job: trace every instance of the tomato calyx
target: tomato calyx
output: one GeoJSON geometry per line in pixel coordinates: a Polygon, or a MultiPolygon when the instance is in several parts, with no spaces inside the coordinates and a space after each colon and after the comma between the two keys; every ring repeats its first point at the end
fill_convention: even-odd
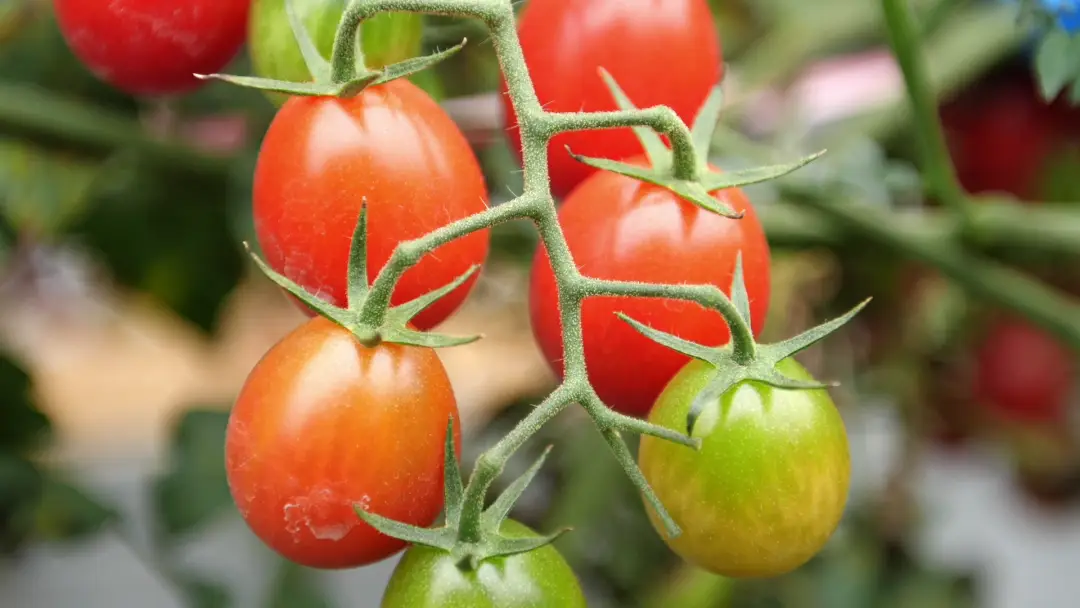
{"type": "Polygon", "coordinates": [[[363,199],[356,228],[352,240],[347,271],[348,277],[347,304],[344,308],[329,303],[271,267],[244,244],[259,269],[270,279],[319,314],[349,330],[362,345],[372,347],[386,343],[432,348],[442,348],[467,344],[480,339],[481,335],[465,336],[453,336],[415,330],[410,323],[412,319],[437,301],[462,285],[479,270],[479,265],[474,265],[450,283],[398,306],[390,306],[389,301],[394,284],[376,279],[375,287],[369,284],[367,259],[367,201],[363,199]]]}
{"type": "Polygon", "coordinates": [[[482,515],[474,521],[467,521],[461,516],[466,509],[466,496],[454,447],[453,434],[453,422],[451,418],[447,426],[444,474],[444,523],[441,527],[425,528],[393,520],[368,511],[364,505],[356,505],[355,510],[360,518],[383,534],[409,542],[442,550],[451,555],[458,567],[464,570],[476,570],[484,560],[530,552],[550,544],[570,528],[562,528],[551,534],[536,536],[505,536],[501,529],[512,508],[539,471],[551,450],[549,445],[537,460],[519,477],[512,482],[486,510],[481,505],[469,505],[482,515]]]}
{"type": "MultiPolygon", "coordinates": [[[[844,325],[869,303],[869,298],[842,315],[793,337],[774,344],[754,343],[749,350],[744,344],[740,349],[732,343],[717,347],[705,346],[650,327],[620,312],[618,316],[647,338],[688,356],[711,364],[715,369],[713,378],[695,398],[687,415],[687,434],[692,435],[695,423],[708,404],[715,401],[733,387],[745,381],[755,381],[775,388],[793,390],[813,390],[834,387],[836,383],[809,382],[788,377],[776,369],[779,363],[823,339],[844,325]]],[[[731,290],[731,299],[739,315],[746,323],[750,323],[749,300],[743,277],[741,254],[737,259],[731,290]]]]}
{"type": "MultiPolygon", "coordinates": [[[[647,165],[643,166],[609,159],[594,158],[576,154],[567,146],[568,153],[576,160],[594,168],[619,174],[667,189],[683,199],[706,210],[728,218],[739,219],[744,216],[710,194],[727,188],[735,188],[772,180],[788,174],[812,162],[824,154],[824,150],[811,154],[791,163],[772,165],[721,173],[708,167],[708,155],[723,105],[722,86],[716,85],[699,111],[690,130],[690,145],[685,149],[676,142],[672,150],[654,130],[644,127],[632,127],[645,151],[647,165]]],[[[621,111],[639,110],[608,72],[601,67],[599,71],[621,111]]]]}
{"type": "Polygon", "coordinates": [[[335,49],[346,39],[345,45],[352,47],[340,53],[336,50],[333,64],[321,55],[292,0],[285,0],[285,9],[296,41],[313,80],[309,82],[296,82],[258,77],[223,74],[196,74],[196,78],[221,80],[239,86],[271,92],[302,96],[321,96],[344,98],[356,96],[369,87],[379,85],[420,72],[456,54],[466,44],[467,38],[450,48],[424,56],[412,58],[390,64],[378,70],[370,69],[365,65],[358,32],[359,23],[347,23],[350,16],[348,10],[343,14],[334,45],[335,49]]]}

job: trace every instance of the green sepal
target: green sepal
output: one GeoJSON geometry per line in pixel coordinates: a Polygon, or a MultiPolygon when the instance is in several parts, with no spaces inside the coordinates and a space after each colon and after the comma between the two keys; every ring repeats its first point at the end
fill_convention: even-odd
{"type": "Polygon", "coordinates": [[[496,557],[504,557],[528,552],[545,546],[552,543],[565,533],[571,531],[571,527],[563,527],[553,533],[545,535],[519,538],[496,537],[485,547],[482,555],[477,555],[476,559],[480,561],[496,557]]]}
{"type": "MultiPolygon", "coordinates": [[[[788,377],[777,371],[776,366],[779,362],[816,343],[843,326],[870,302],[868,298],[843,315],[804,332],[795,337],[773,344],[756,345],[753,356],[750,361],[741,362],[736,359],[731,343],[716,347],[702,345],[647,326],[621,313],[617,313],[620,318],[628,323],[637,331],[651,340],[678,352],[710,364],[715,368],[715,375],[694,399],[687,415],[687,434],[692,436],[695,423],[707,405],[715,400],[741,382],[748,381],[758,382],[778,389],[795,390],[813,390],[834,387],[839,383],[827,382],[809,382],[788,377]]],[[[736,270],[732,285],[733,303],[739,310],[740,316],[749,316],[742,274],[740,255],[736,263],[736,270]]]]}
{"type": "Polygon", "coordinates": [[[324,57],[320,53],[296,8],[295,0],[285,0],[284,5],[286,16],[304,62],[315,82],[329,82],[331,71],[330,62],[324,57]]]}
{"type": "MultiPolygon", "coordinates": [[[[644,149],[650,165],[657,169],[670,168],[671,156],[670,151],[658,133],[645,126],[635,126],[631,128],[638,138],[644,149]]],[[[634,110],[638,109],[617,83],[613,76],[601,66],[598,71],[611,93],[619,110],[634,110]]]]}
{"type": "Polygon", "coordinates": [[[844,325],[863,309],[872,300],[868,297],[843,315],[819,325],[796,336],[774,344],[762,346],[768,352],[767,356],[773,360],[778,361],[789,357],[820,341],[844,325]]]}
{"type": "Polygon", "coordinates": [[[457,458],[453,432],[454,426],[453,415],[448,420],[444,449],[444,504],[446,527],[456,528],[460,519],[463,502],[464,490],[459,464],[457,458]]]}
{"type": "Polygon", "coordinates": [[[622,175],[667,189],[687,201],[713,213],[733,219],[741,219],[744,214],[735,211],[729,206],[710,195],[708,190],[699,182],[676,179],[671,174],[670,170],[661,171],[654,168],[635,165],[613,160],[587,157],[574,153],[569,146],[565,147],[572,158],[589,166],[622,175]]]}
{"type": "Polygon", "coordinates": [[[224,74],[194,74],[197,78],[205,80],[211,79],[224,81],[238,86],[298,96],[334,97],[345,98],[356,96],[368,87],[380,85],[401,78],[406,77],[430,67],[448,58],[460,50],[467,41],[463,40],[460,44],[445,50],[421,57],[413,58],[386,66],[380,70],[373,70],[360,74],[344,83],[335,83],[322,79],[311,82],[294,82],[250,76],[243,76],[224,74]]]}
{"type": "Polygon", "coordinates": [[[534,462],[526,472],[512,482],[484,512],[481,517],[481,526],[489,530],[494,531],[499,530],[503,522],[509,514],[512,508],[517,502],[542,467],[553,446],[548,445],[544,450],[540,457],[534,462]]]}
{"type": "Polygon", "coordinates": [[[741,249],[737,254],[730,293],[730,297],[733,304],[738,312],[740,317],[749,325],[751,321],[749,297],[745,284],[741,249]]]}
{"type": "Polygon", "coordinates": [[[459,44],[442,51],[419,57],[412,58],[383,67],[373,84],[378,85],[397,79],[407,77],[431,67],[451,57],[462,49],[468,40],[464,38],[459,44]]]}
{"type": "Polygon", "coordinates": [[[354,510],[363,521],[382,534],[413,544],[417,544],[451,551],[455,545],[455,535],[451,529],[446,527],[434,528],[425,528],[396,521],[368,511],[362,505],[355,505],[354,510]]]}
{"type": "Polygon", "coordinates": [[[343,83],[332,83],[324,81],[308,82],[294,82],[250,76],[241,76],[225,74],[194,74],[197,78],[205,80],[211,79],[219,80],[243,87],[298,96],[333,97],[349,97],[357,95],[363,90],[377,81],[382,73],[378,71],[373,71],[343,83]]]}
{"type": "Polygon", "coordinates": [[[718,84],[711,91],[695,117],[691,130],[692,139],[697,150],[707,155],[712,145],[716,128],[719,123],[720,114],[723,107],[724,97],[722,87],[718,84]]]}
{"type": "Polygon", "coordinates": [[[383,342],[417,347],[442,348],[464,345],[481,339],[483,335],[455,336],[419,331],[408,325],[413,318],[432,304],[463,284],[480,269],[476,264],[450,283],[398,306],[388,307],[381,316],[381,321],[373,322],[365,320],[364,309],[371,293],[367,275],[366,231],[367,227],[367,202],[363,199],[350,246],[350,255],[347,268],[348,302],[346,307],[340,307],[324,300],[286,276],[273,269],[251,250],[248,242],[243,244],[260,270],[272,281],[322,316],[349,330],[363,345],[374,346],[383,342]]]}
{"type": "Polygon", "coordinates": [[[778,164],[720,173],[711,171],[704,173],[700,179],[703,188],[709,192],[730,188],[743,187],[777,179],[783,177],[823,156],[827,151],[821,150],[790,163],[778,164]]]}

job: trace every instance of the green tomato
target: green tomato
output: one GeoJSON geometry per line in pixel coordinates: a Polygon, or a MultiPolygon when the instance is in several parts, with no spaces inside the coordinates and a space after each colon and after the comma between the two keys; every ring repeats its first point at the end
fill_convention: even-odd
{"type": "MultiPolygon", "coordinates": [[[[249,48],[254,70],[261,77],[294,82],[306,82],[312,79],[290,25],[285,9],[285,0],[254,0],[250,14],[249,31],[249,48]]],[[[364,22],[361,29],[361,41],[367,67],[376,68],[417,56],[422,50],[423,21],[421,15],[409,13],[382,13],[364,22]]],[[[293,0],[296,9],[317,49],[324,58],[330,58],[337,29],[346,4],[346,0],[293,0]]],[[[431,70],[424,70],[412,80],[430,93],[432,84],[431,70]]],[[[267,93],[268,97],[279,107],[288,96],[277,93],[267,93]]]]}
{"type": "MultiPolygon", "coordinates": [[[[696,566],[728,577],[772,577],[797,569],[820,551],[837,527],[844,511],[850,483],[850,451],[843,421],[826,390],[781,390],[756,382],[742,382],[707,405],[694,425],[693,436],[702,439],[700,451],[646,435],[641,440],[638,463],[656,494],[683,531],[679,537],[665,540],[673,551],[696,566]]],[[[682,431],[693,400],[714,376],[715,367],[696,359],[685,366],[666,387],[649,415],[651,423],[682,431]]],[[[777,364],[777,370],[791,378],[810,381],[812,376],[792,358],[777,364]]],[[[664,536],[662,523],[652,508],[646,505],[653,526],[664,536]]]]}
{"type": "MultiPolygon", "coordinates": [[[[483,560],[476,570],[462,570],[447,551],[415,544],[405,553],[394,572],[383,597],[381,608],[586,608],[586,602],[574,573],[558,551],[550,545],[525,553],[483,560]]],[[[513,520],[505,520],[500,531],[511,538],[535,535],[529,528],[513,520]]]]}

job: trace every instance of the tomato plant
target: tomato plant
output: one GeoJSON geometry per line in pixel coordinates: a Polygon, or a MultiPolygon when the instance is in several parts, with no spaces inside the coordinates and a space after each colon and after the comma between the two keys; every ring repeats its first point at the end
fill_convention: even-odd
{"type": "MultiPolygon", "coordinates": [[[[550,545],[529,552],[483,560],[476,569],[461,569],[451,553],[435,548],[415,544],[406,552],[393,573],[382,602],[383,608],[585,608],[586,602],[574,573],[558,551],[550,545]]],[[[529,528],[514,520],[504,520],[500,531],[511,539],[536,535],[529,528]]]]}
{"type": "MultiPolygon", "coordinates": [[[[728,390],[716,401],[708,403],[693,427],[693,435],[703,441],[699,451],[647,436],[642,437],[638,459],[643,473],[682,530],[681,536],[666,540],[671,548],[688,562],[721,575],[739,577],[773,577],[800,567],[821,549],[836,528],[844,510],[850,482],[850,457],[844,422],[825,390],[781,390],[756,382],[743,382],[728,390]]],[[[685,429],[692,402],[714,375],[715,367],[696,359],[683,368],[667,387],[650,414],[650,421],[674,429],[685,429]]],[[[796,380],[810,381],[812,376],[793,359],[784,359],[775,369],[796,380]]],[[[655,512],[649,507],[650,518],[659,530],[655,512]]]]}
{"type": "Polygon", "coordinates": [[[320,317],[308,321],[273,346],[250,373],[231,412],[226,435],[226,468],[231,494],[246,523],[263,542],[285,557],[303,565],[326,568],[354,567],[381,560],[401,550],[406,543],[377,532],[355,515],[354,506],[417,525],[430,525],[442,508],[444,442],[449,417],[459,418],[451,384],[437,355],[431,349],[385,344],[372,348],[364,347],[344,328],[320,317]]]}
{"type": "MultiPolygon", "coordinates": [[[[591,176],[569,195],[558,213],[573,258],[583,273],[599,278],[651,282],[712,284],[729,293],[737,256],[741,253],[755,332],[762,329],[769,302],[770,253],[764,232],[747,197],[738,188],[716,192],[714,197],[746,215],[740,220],[726,218],[686,202],[665,189],[608,171],[591,176]]],[[[658,299],[596,298],[587,299],[582,305],[582,330],[589,377],[598,395],[610,406],[629,415],[645,416],[665,385],[690,358],[647,339],[617,317],[620,311],[647,325],[701,343],[717,345],[727,342],[730,334],[721,314],[693,303],[658,299]]],[[[530,287],[530,309],[533,332],[550,365],[562,375],[562,338],[556,283],[546,251],[541,249],[533,262],[530,287]]],[[[631,162],[645,164],[639,157],[631,162]]]]}
{"type": "Polygon", "coordinates": [[[251,0],[52,0],[59,26],[71,50],[95,75],[117,88],[136,95],[164,95],[188,92],[202,84],[193,74],[208,74],[220,71],[237,54],[245,38],[251,0]]]}
{"type": "MultiPolygon", "coordinates": [[[[336,306],[345,304],[347,267],[351,239],[363,200],[368,203],[368,262],[371,281],[401,241],[415,238],[486,208],[486,187],[480,166],[464,136],[446,113],[423,91],[405,80],[397,80],[370,88],[353,98],[293,97],[279,110],[263,141],[254,175],[253,200],[256,235],[267,261],[273,268],[336,306]]],[[[405,273],[394,292],[393,304],[406,302],[445,285],[487,258],[488,229],[445,244],[405,273]]],[[[445,319],[463,302],[475,281],[475,276],[412,320],[418,329],[429,329],[445,319]]]]}
{"type": "Polygon", "coordinates": [[[1000,414],[1012,419],[1055,422],[1063,418],[1073,384],[1074,362],[1071,352],[1052,335],[1020,319],[1007,318],[994,322],[976,349],[975,385],[974,392],[980,401],[995,408],[1000,414]]]}
{"type": "MultiPolygon", "coordinates": [[[[722,77],[721,49],[709,7],[705,0],[672,0],[661,3],[650,0],[530,0],[520,14],[518,29],[523,52],[540,102],[548,111],[596,111],[617,109],[610,92],[596,71],[600,67],[606,68],[638,107],[667,105],[689,124],[711,90],[722,77]]],[[[574,160],[564,148],[568,145],[577,154],[621,160],[642,153],[642,146],[629,128],[562,133],[552,138],[549,145],[551,186],[555,196],[562,197],[596,170],[574,160]]],[[[512,151],[520,155],[521,141],[517,121],[504,80],[501,88],[512,151]]]]}

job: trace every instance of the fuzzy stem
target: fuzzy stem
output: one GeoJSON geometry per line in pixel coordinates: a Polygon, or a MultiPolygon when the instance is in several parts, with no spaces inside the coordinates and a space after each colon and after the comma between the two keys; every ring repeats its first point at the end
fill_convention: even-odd
{"type": "Polygon", "coordinates": [[[550,258],[556,280],[563,331],[565,376],[562,384],[500,442],[479,457],[466,487],[458,531],[459,542],[472,544],[481,540],[480,517],[488,490],[514,452],[569,403],[582,402],[629,475],[668,526],[669,533],[678,534],[678,530],[634,463],[619,431],[646,433],[688,445],[695,445],[692,439],[644,421],[615,414],[600,402],[588,381],[581,323],[581,310],[583,299],[610,291],[613,295],[634,295],[629,288],[636,288],[643,296],[687,299],[718,310],[731,325],[738,352],[748,360],[753,356],[753,339],[734,306],[721,291],[708,286],[697,290],[681,285],[620,284],[584,277],[579,273],[558,220],[557,209],[549,186],[548,149],[551,138],[560,132],[606,128],[646,126],[668,136],[673,146],[675,177],[695,180],[702,160],[697,157],[690,130],[669,107],[657,107],[632,111],[580,113],[550,113],[540,106],[516,31],[516,19],[511,0],[354,0],[347,6],[335,43],[332,60],[336,79],[352,63],[351,42],[360,23],[380,12],[392,10],[478,18],[487,26],[518,118],[523,147],[524,193],[514,200],[453,223],[420,238],[400,244],[373,283],[360,320],[375,326],[384,318],[394,287],[401,276],[427,253],[459,237],[511,219],[532,218],[550,258]]]}
{"type": "Polygon", "coordinates": [[[511,456],[531,437],[539,431],[541,427],[572,403],[573,391],[565,383],[554,391],[494,446],[480,455],[475,464],[468,483],[465,489],[458,530],[458,540],[463,543],[475,543],[480,541],[482,536],[481,519],[486,495],[491,485],[502,471],[511,456]]]}
{"type": "Polygon", "coordinates": [[[914,118],[929,194],[939,199],[965,221],[970,216],[970,203],[957,179],[937,111],[937,103],[922,48],[920,33],[908,0],[881,0],[890,42],[903,74],[914,118]]]}

